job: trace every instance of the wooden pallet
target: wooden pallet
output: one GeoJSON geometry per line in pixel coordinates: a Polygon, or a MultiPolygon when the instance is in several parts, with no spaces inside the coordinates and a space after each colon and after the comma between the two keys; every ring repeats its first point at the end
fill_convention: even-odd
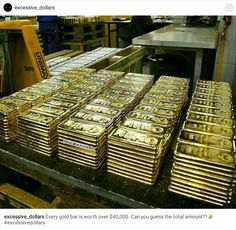
{"type": "Polygon", "coordinates": [[[82,42],[72,41],[66,41],[62,43],[66,46],[67,46],[72,49],[78,49],[83,52],[92,50],[102,46],[103,48],[105,43],[105,38],[97,38],[99,39],[90,40],[82,42]]]}
{"type": "Polygon", "coordinates": [[[61,33],[71,33],[84,34],[91,33],[99,31],[105,31],[105,22],[90,22],[92,23],[75,24],[69,25],[71,24],[65,24],[61,25],[61,33]]]}
{"type": "Polygon", "coordinates": [[[103,21],[88,22],[78,23],[76,20],[74,24],[72,19],[71,23],[67,23],[71,21],[69,20],[65,20],[61,22],[61,26],[62,30],[61,31],[63,44],[71,47],[68,48],[76,47],[80,49],[82,51],[89,51],[100,46],[104,46],[105,38],[105,22],[103,21]]]}
{"type": "Polygon", "coordinates": [[[62,35],[62,40],[65,41],[74,41],[81,42],[85,41],[92,40],[105,37],[105,31],[103,30],[99,30],[97,31],[93,31],[84,33],[70,32],[63,32],[62,35]]]}

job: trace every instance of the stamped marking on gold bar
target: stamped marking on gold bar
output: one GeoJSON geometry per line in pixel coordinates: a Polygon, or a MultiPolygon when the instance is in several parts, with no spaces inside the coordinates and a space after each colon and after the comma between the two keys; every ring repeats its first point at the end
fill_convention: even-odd
{"type": "Polygon", "coordinates": [[[123,103],[116,101],[111,101],[97,98],[93,100],[89,103],[91,104],[100,105],[112,107],[121,108],[125,106],[125,105],[124,101],[123,103]]]}
{"type": "Polygon", "coordinates": [[[231,98],[229,97],[224,96],[220,94],[219,95],[215,94],[206,94],[199,92],[194,92],[193,97],[193,98],[197,98],[205,100],[214,101],[220,102],[221,101],[227,103],[231,103],[231,98]]]}
{"type": "Polygon", "coordinates": [[[11,106],[18,107],[22,107],[26,105],[30,105],[29,102],[28,102],[24,100],[9,96],[8,97],[4,97],[0,99],[0,103],[4,103],[3,104],[5,103],[10,105],[11,106]]]}
{"type": "Polygon", "coordinates": [[[135,144],[135,143],[137,144],[146,145],[154,148],[157,147],[158,144],[160,140],[156,137],[152,135],[144,133],[140,133],[133,130],[131,130],[120,127],[113,132],[111,136],[113,136],[117,138],[122,139],[128,142],[135,144]]]}
{"type": "Polygon", "coordinates": [[[166,118],[156,116],[152,114],[148,113],[144,111],[136,111],[136,110],[132,112],[129,115],[129,117],[133,118],[147,121],[154,122],[158,124],[166,125],[170,124],[170,120],[166,118]]]}
{"type": "Polygon", "coordinates": [[[172,103],[159,100],[151,99],[153,98],[147,98],[147,97],[142,100],[143,103],[152,104],[156,106],[165,108],[176,109],[179,107],[178,103],[172,103]]]}
{"type": "Polygon", "coordinates": [[[188,120],[199,121],[209,123],[217,123],[215,124],[226,126],[233,127],[234,123],[233,119],[229,118],[221,117],[220,116],[218,117],[213,115],[203,114],[193,112],[189,111],[191,112],[188,112],[187,117],[186,119],[188,120]]]}
{"type": "Polygon", "coordinates": [[[126,126],[124,127],[134,128],[132,129],[147,131],[154,134],[163,134],[165,133],[165,129],[159,126],[152,123],[146,123],[142,121],[133,120],[128,118],[129,119],[127,119],[120,125],[126,126]]]}
{"type": "Polygon", "coordinates": [[[0,103],[0,113],[7,113],[12,112],[16,109],[15,108],[6,104],[0,103]]]}
{"type": "Polygon", "coordinates": [[[106,114],[111,115],[115,115],[119,113],[119,110],[118,110],[111,108],[102,106],[90,105],[91,104],[87,105],[83,108],[86,110],[88,110],[94,112],[106,114]]]}
{"type": "Polygon", "coordinates": [[[221,89],[221,90],[210,89],[206,89],[197,87],[195,91],[196,92],[210,94],[217,94],[221,95],[225,97],[231,97],[232,93],[231,92],[227,90],[225,91],[221,89]]]}
{"type": "Polygon", "coordinates": [[[71,119],[69,119],[67,120],[58,127],[60,127],[66,129],[68,129],[70,131],[78,132],[92,135],[96,136],[100,136],[101,134],[105,132],[105,127],[104,127],[94,124],[91,123],[91,124],[86,123],[71,119]]]}
{"type": "Polygon", "coordinates": [[[32,112],[30,111],[21,115],[20,116],[19,118],[23,118],[24,120],[24,118],[30,120],[42,123],[44,123],[48,124],[52,122],[55,118],[55,116],[51,116],[40,114],[36,112],[32,112]]]}
{"type": "Polygon", "coordinates": [[[223,101],[213,101],[203,100],[195,98],[193,98],[191,102],[191,104],[205,107],[220,108],[224,109],[222,110],[228,110],[226,109],[230,110],[232,108],[231,104],[227,103],[223,101]]]}
{"type": "Polygon", "coordinates": [[[20,91],[18,92],[17,92],[11,95],[12,96],[19,98],[26,99],[24,100],[32,101],[36,100],[40,98],[40,95],[36,95],[31,93],[27,93],[20,91]]]}
{"type": "Polygon", "coordinates": [[[111,117],[98,114],[94,114],[88,111],[81,111],[77,112],[72,116],[78,119],[82,119],[83,120],[96,122],[101,123],[107,124],[112,121],[112,118],[111,117]]]}
{"type": "Polygon", "coordinates": [[[151,105],[145,104],[141,104],[136,107],[137,110],[141,110],[152,113],[161,115],[171,117],[175,115],[175,111],[169,110],[170,109],[165,109],[157,108],[151,105]]]}
{"type": "Polygon", "coordinates": [[[231,166],[235,166],[235,160],[232,154],[232,152],[221,149],[209,148],[211,147],[203,146],[197,146],[189,143],[178,143],[177,148],[177,153],[182,153],[187,155],[196,157],[202,159],[203,159],[209,162],[214,162],[223,164],[231,166]]]}
{"type": "Polygon", "coordinates": [[[60,100],[61,99],[51,99],[47,101],[44,103],[54,106],[69,108],[70,108],[76,105],[76,103],[69,102],[60,100]]]}
{"type": "Polygon", "coordinates": [[[96,149],[95,147],[88,145],[84,144],[69,140],[62,140],[61,143],[72,146],[77,147],[84,149],[86,149],[95,151],[96,149]]]}
{"type": "Polygon", "coordinates": [[[129,103],[133,101],[135,99],[132,97],[126,96],[126,97],[121,95],[111,94],[108,93],[110,92],[106,93],[105,93],[98,96],[97,99],[106,99],[122,102],[127,102],[129,103]]]}
{"type": "Polygon", "coordinates": [[[231,118],[232,116],[232,111],[224,108],[223,107],[219,108],[202,107],[200,106],[192,105],[189,107],[189,111],[192,112],[196,112],[200,114],[212,114],[217,116],[231,118]]]}
{"type": "Polygon", "coordinates": [[[30,111],[36,111],[49,114],[56,115],[60,116],[61,115],[64,113],[66,113],[68,110],[67,109],[59,108],[52,107],[48,105],[43,104],[43,105],[32,107],[34,108],[30,111]]]}
{"type": "Polygon", "coordinates": [[[216,124],[216,125],[200,123],[196,122],[186,121],[185,122],[182,128],[186,130],[199,131],[207,133],[217,134],[217,135],[226,137],[233,138],[233,129],[229,127],[221,126],[216,124]]]}
{"type": "Polygon", "coordinates": [[[225,138],[224,137],[213,134],[206,134],[188,131],[186,130],[182,130],[180,135],[180,139],[186,140],[202,144],[209,146],[220,148],[227,150],[232,150],[233,148],[233,143],[231,139],[225,138]]]}

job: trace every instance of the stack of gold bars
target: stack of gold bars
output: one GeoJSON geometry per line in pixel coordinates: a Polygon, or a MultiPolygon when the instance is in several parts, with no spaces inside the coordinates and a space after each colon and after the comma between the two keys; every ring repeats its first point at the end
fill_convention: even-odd
{"type": "Polygon", "coordinates": [[[50,156],[56,153],[58,148],[58,139],[57,128],[58,124],[62,122],[66,118],[74,112],[77,108],[82,106],[85,104],[100,92],[103,92],[109,85],[110,87],[110,82],[115,82],[118,78],[123,76],[123,72],[119,72],[119,76],[117,73],[104,76],[95,73],[80,81],[79,83],[74,82],[73,86],[67,88],[53,97],[45,101],[45,102],[34,107],[25,113],[21,114],[18,118],[19,128],[19,143],[23,146],[34,150],[45,155],[50,156]]]}
{"type": "Polygon", "coordinates": [[[63,76],[59,76],[52,78],[44,80],[30,87],[28,87],[10,95],[10,96],[0,99],[0,128],[1,138],[6,141],[10,141],[17,138],[18,134],[18,130],[17,119],[19,113],[24,112],[28,110],[32,107],[44,102],[45,100],[73,84],[79,82],[90,75],[96,71],[93,69],[79,68],[75,68],[68,73],[64,73],[63,76]]]}
{"type": "Polygon", "coordinates": [[[109,136],[108,141],[108,158],[107,167],[109,172],[128,178],[150,185],[154,184],[158,175],[159,170],[163,161],[165,154],[173,133],[173,128],[178,121],[183,107],[185,104],[187,99],[189,79],[175,77],[161,76],[152,88],[146,95],[138,106],[127,117],[109,136]]]}
{"type": "Polygon", "coordinates": [[[84,107],[75,113],[66,121],[59,125],[58,129],[59,137],[59,158],[79,164],[91,167],[97,169],[104,161],[107,148],[107,136],[111,131],[121,120],[141,99],[150,88],[153,80],[153,76],[141,74],[127,74],[107,91],[91,101],[84,107]]]}
{"type": "Polygon", "coordinates": [[[4,97],[0,99],[0,138],[6,141],[11,141],[11,140],[16,138],[18,134],[17,117],[20,113],[28,110],[31,106],[29,102],[24,100],[9,96],[10,97],[4,97]]]}
{"type": "MultiPolygon", "coordinates": [[[[96,72],[96,70],[94,69],[84,68],[74,67],[58,75],[34,85],[32,86],[35,87],[39,88],[48,89],[48,87],[50,91],[54,91],[57,89],[52,89],[56,86],[60,86],[64,88],[63,89],[67,88],[75,84],[79,83],[83,80],[88,78],[90,76],[96,72]],[[46,85],[44,84],[45,82],[46,84],[46,85]]],[[[60,89],[56,91],[61,93],[61,89],[60,89]]]]}
{"type": "Polygon", "coordinates": [[[55,96],[55,97],[71,102],[76,102],[80,107],[87,103],[90,100],[106,90],[123,76],[124,74],[123,72],[113,71],[97,71],[99,72],[90,75],[90,77],[77,84],[74,84],[73,86],[66,89],[61,93],[55,96]]]}
{"type": "Polygon", "coordinates": [[[232,189],[235,185],[236,167],[235,159],[234,132],[234,123],[232,111],[231,93],[230,84],[223,82],[206,81],[198,80],[187,115],[186,119],[180,132],[174,153],[174,161],[171,173],[171,180],[169,190],[182,195],[210,203],[221,206],[225,206],[231,202],[232,189]]]}

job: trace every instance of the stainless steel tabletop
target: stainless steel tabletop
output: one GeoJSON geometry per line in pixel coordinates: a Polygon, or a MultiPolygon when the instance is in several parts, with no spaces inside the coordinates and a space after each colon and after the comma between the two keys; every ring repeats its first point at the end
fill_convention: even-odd
{"type": "Polygon", "coordinates": [[[215,49],[217,45],[217,41],[218,33],[215,27],[187,27],[172,24],[162,28],[140,36],[133,39],[132,43],[136,45],[151,46],[179,47],[190,48],[200,48],[215,49]]]}
{"type": "Polygon", "coordinates": [[[133,39],[132,42],[135,45],[139,45],[144,46],[148,48],[163,49],[172,49],[194,51],[195,55],[194,73],[191,90],[192,92],[195,87],[197,80],[201,79],[201,74],[203,55],[203,49],[217,49],[218,32],[216,27],[193,27],[183,26],[172,24],[159,29],[140,36],[133,39]]]}

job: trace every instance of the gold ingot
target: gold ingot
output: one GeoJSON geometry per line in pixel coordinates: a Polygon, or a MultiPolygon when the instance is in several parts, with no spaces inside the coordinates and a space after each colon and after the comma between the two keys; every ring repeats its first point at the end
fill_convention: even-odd
{"type": "Polygon", "coordinates": [[[123,126],[137,130],[146,131],[151,133],[152,134],[161,135],[161,136],[165,134],[166,131],[167,130],[162,127],[154,124],[155,123],[150,123],[142,121],[133,120],[133,119],[127,118],[123,123],[122,121],[121,126],[123,126]]]}
{"type": "MultiPolygon", "coordinates": [[[[200,132],[196,132],[192,131],[182,130],[180,134],[180,140],[184,140],[192,142],[197,143],[211,147],[220,148],[226,150],[233,150],[233,142],[231,139],[221,136],[213,134],[208,134],[200,132]]],[[[225,160],[227,160],[226,158],[225,160]]]]}
{"type": "Polygon", "coordinates": [[[215,124],[223,126],[231,127],[231,129],[234,125],[234,120],[231,118],[229,118],[217,116],[205,114],[202,114],[189,111],[186,119],[190,121],[199,121],[208,124],[215,124]]]}
{"type": "Polygon", "coordinates": [[[90,136],[95,136],[97,137],[101,135],[105,132],[105,128],[102,126],[101,126],[94,124],[90,124],[83,122],[75,120],[73,120],[72,118],[67,120],[66,121],[59,125],[59,127],[66,129],[66,130],[78,133],[92,135],[90,136]]]}
{"type": "Polygon", "coordinates": [[[214,164],[218,164],[226,167],[235,168],[235,160],[233,156],[232,152],[221,149],[212,148],[202,145],[194,145],[190,143],[186,143],[185,142],[181,143],[178,143],[177,146],[175,153],[177,156],[181,154],[191,158],[193,159],[197,159],[201,161],[208,162],[214,164]]]}
{"type": "Polygon", "coordinates": [[[191,105],[189,108],[189,112],[193,112],[205,115],[211,115],[221,117],[232,118],[232,111],[224,108],[218,108],[204,107],[195,105],[191,105]]]}
{"type": "Polygon", "coordinates": [[[233,139],[233,129],[229,127],[222,126],[215,124],[216,125],[202,123],[198,122],[192,122],[187,120],[187,121],[184,122],[183,127],[184,130],[197,131],[204,132],[202,133],[210,134],[210,133],[218,135],[223,137],[227,137],[233,139]]]}
{"type": "Polygon", "coordinates": [[[151,114],[152,113],[148,113],[144,111],[137,111],[135,110],[129,114],[129,117],[132,118],[136,119],[141,120],[147,121],[154,122],[163,127],[167,127],[170,123],[170,119],[166,118],[151,114]]]}

